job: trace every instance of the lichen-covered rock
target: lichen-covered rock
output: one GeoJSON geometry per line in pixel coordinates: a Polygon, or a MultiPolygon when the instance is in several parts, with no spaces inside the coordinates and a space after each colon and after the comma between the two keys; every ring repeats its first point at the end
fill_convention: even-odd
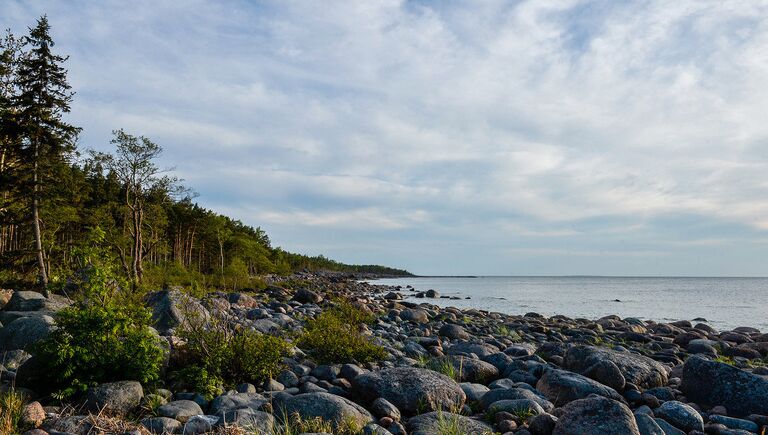
{"type": "Polygon", "coordinates": [[[446,376],[431,370],[409,367],[400,367],[396,368],[388,368],[363,374],[355,378],[352,383],[354,395],[367,403],[381,396],[396,406],[400,411],[413,414],[418,412],[440,410],[450,410],[459,408],[464,404],[466,397],[459,385],[454,381],[446,376]]]}
{"type": "Polygon", "coordinates": [[[210,314],[206,308],[196,299],[177,290],[165,290],[148,294],[146,298],[146,304],[152,309],[152,319],[155,327],[161,335],[167,335],[172,329],[191,321],[208,321],[210,318],[210,314]]]}
{"type": "Polygon", "coordinates": [[[618,401],[623,402],[624,400],[616,391],[606,386],[584,376],[569,371],[556,369],[546,369],[537,383],[535,388],[539,391],[556,406],[562,406],[574,400],[585,398],[591,394],[595,394],[618,401]]]}
{"type": "Polygon", "coordinates": [[[0,329],[0,351],[21,350],[31,350],[34,344],[41,340],[45,339],[55,328],[55,323],[52,317],[45,315],[39,316],[21,317],[14,320],[0,329]]]}
{"type": "Polygon", "coordinates": [[[630,352],[623,352],[605,348],[589,346],[575,346],[567,351],[564,361],[564,368],[581,373],[600,361],[610,361],[618,367],[627,382],[645,388],[652,388],[665,385],[668,379],[667,370],[664,365],[650,358],[630,352]]]}
{"type": "Polygon", "coordinates": [[[131,381],[120,381],[122,382],[107,383],[99,385],[88,390],[85,403],[87,408],[95,413],[103,413],[114,415],[125,415],[139,406],[144,395],[143,388],[139,382],[131,381]]]}
{"type": "Polygon", "coordinates": [[[600,396],[591,396],[586,398],[573,401],[564,406],[551,435],[604,435],[609,434],[640,435],[635,418],[627,406],[617,401],[600,396]]]}
{"type": "Polygon", "coordinates": [[[707,407],[715,405],[723,405],[732,413],[737,416],[752,414],[768,415],[768,380],[762,377],[723,363],[709,360],[700,356],[691,356],[686,361],[683,367],[683,375],[681,389],[689,400],[707,407]]]}

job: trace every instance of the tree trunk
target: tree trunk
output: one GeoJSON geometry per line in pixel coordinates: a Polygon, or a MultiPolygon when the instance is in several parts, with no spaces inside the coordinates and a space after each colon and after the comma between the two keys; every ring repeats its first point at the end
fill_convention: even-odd
{"type": "Polygon", "coordinates": [[[42,238],[40,226],[39,211],[39,190],[38,159],[39,155],[38,148],[38,144],[35,142],[35,155],[33,169],[33,189],[32,212],[32,222],[35,241],[35,245],[38,267],[38,277],[39,283],[43,289],[43,293],[46,298],[51,296],[47,287],[48,283],[48,279],[42,245],[42,238]]]}

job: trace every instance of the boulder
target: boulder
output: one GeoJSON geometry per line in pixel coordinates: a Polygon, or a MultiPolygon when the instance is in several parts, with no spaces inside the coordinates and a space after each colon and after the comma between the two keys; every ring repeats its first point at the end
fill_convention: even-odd
{"type": "Polygon", "coordinates": [[[323,298],[318,294],[312,291],[305,289],[300,289],[296,291],[292,299],[298,302],[308,304],[306,303],[316,304],[322,302],[323,298]]]}
{"type": "Polygon", "coordinates": [[[14,320],[0,329],[0,351],[20,350],[25,350],[29,351],[35,343],[47,337],[55,328],[54,319],[46,315],[41,316],[21,317],[14,320]]]}
{"type": "Polygon", "coordinates": [[[665,420],[673,425],[687,433],[694,430],[704,431],[704,424],[703,419],[697,411],[688,405],[678,401],[667,401],[654,410],[654,415],[665,420]]]}
{"type": "Polygon", "coordinates": [[[465,340],[469,339],[469,335],[464,328],[458,325],[452,324],[447,324],[442,326],[439,330],[438,334],[443,337],[446,337],[453,340],[465,340]]]}
{"type": "Polygon", "coordinates": [[[464,404],[466,396],[458,384],[448,377],[444,375],[431,370],[411,367],[399,367],[395,368],[387,368],[363,374],[355,378],[352,382],[354,395],[364,401],[369,403],[377,398],[382,397],[397,407],[400,411],[413,414],[418,412],[440,410],[450,410],[459,408],[464,404]]]}
{"type": "Polygon", "coordinates": [[[506,412],[517,415],[524,414],[529,414],[537,415],[542,414],[545,412],[541,406],[535,401],[530,399],[516,399],[514,400],[502,400],[491,403],[488,408],[491,413],[506,412]]]}
{"type": "Polygon", "coordinates": [[[556,406],[562,406],[572,401],[584,398],[592,394],[594,394],[618,401],[622,402],[624,401],[621,395],[611,388],[579,374],[563,370],[549,368],[545,370],[542,376],[536,384],[536,389],[542,393],[549,400],[556,406]]]}
{"type": "Polygon", "coordinates": [[[640,435],[634,416],[626,405],[611,399],[600,396],[589,396],[589,397],[573,401],[563,407],[551,435],[603,435],[607,434],[640,435]]]}
{"type": "Polygon", "coordinates": [[[458,380],[461,382],[489,383],[499,377],[499,371],[494,365],[480,360],[462,356],[451,355],[435,359],[432,364],[451,364],[458,376],[458,380]]]}
{"type": "Polygon", "coordinates": [[[249,408],[240,408],[220,412],[215,415],[218,419],[217,426],[221,426],[225,427],[234,426],[244,429],[247,431],[260,434],[262,433],[269,434],[273,433],[274,423],[274,418],[271,414],[249,408]]]}
{"type": "Polygon", "coordinates": [[[493,433],[492,428],[485,423],[468,417],[448,412],[437,411],[423,414],[410,418],[407,423],[408,433],[412,435],[428,435],[454,433],[469,434],[476,434],[480,435],[493,433]]]}
{"type": "Polygon", "coordinates": [[[680,388],[689,400],[706,407],[717,405],[724,405],[734,416],[741,416],[751,414],[768,415],[768,379],[739,369],[723,363],[712,361],[700,356],[695,355],[688,358],[683,367],[683,376],[680,388]]]}
{"type": "Polygon", "coordinates": [[[166,417],[149,417],[141,420],[140,424],[152,434],[164,435],[165,434],[172,434],[180,431],[182,427],[182,423],[174,419],[166,417]]]}
{"type": "Polygon", "coordinates": [[[428,313],[424,310],[418,309],[406,309],[401,311],[399,315],[402,320],[415,323],[429,323],[429,317],[428,313]]]}
{"type": "Polygon", "coordinates": [[[474,354],[481,358],[500,352],[496,346],[484,343],[475,343],[463,342],[450,346],[446,351],[448,355],[474,354]]]}
{"type": "Polygon", "coordinates": [[[146,298],[146,304],[152,311],[152,318],[155,327],[161,335],[168,335],[172,329],[191,321],[207,322],[210,318],[210,314],[206,308],[196,299],[178,290],[165,290],[148,294],[146,298]]]}
{"type": "Polygon", "coordinates": [[[654,419],[654,418],[647,414],[635,413],[635,418],[640,434],[641,435],[666,435],[665,431],[664,431],[654,419]]]}
{"type": "Polygon", "coordinates": [[[596,362],[585,370],[582,374],[586,376],[618,391],[623,391],[626,381],[620,370],[616,364],[609,360],[601,360],[596,362]]]}
{"type": "Polygon", "coordinates": [[[32,291],[15,291],[12,295],[4,310],[8,311],[23,312],[44,311],[50,313],[58,311],[72,304],[72,301],[62,296],[52,294],[50,298],[47,298],[40,293],[32,291]]]}
{"type": "Polygon", "coordinates": [[[554,405],[544,397],[530,390],[522,388],[500,388],[491,390],[481,397],[480,402],[481,409],[488,409],[491,404],[503,400],[512,400],[527,399],[535,401],[543,410],[548,412],[554,410],[554,405]]]}
{"type": "Polygon", "coordinates": [[[103,412],[113,415],[123,416],[129,413],[140,405],[144,394],[142,386],[139,382],[133,381],[120,381],[122,382],[105,383],[89,389],[86,395],[85,405],[91,411],[97,414],[103,412]]]}
{"type": "Polygon", "coordinates": [[[666,366],[650,358],[629,352],[623,352],[605,348],[590,346],[576,346],[569,349],[566,353],[564,361],[564,368],[581,373],[585,371],[599,361],[610,361],[618,367],[627,382],[645,388],[652,388],[666,385],[668,378],[666,366]]]}
{"type": "Polygon", "coordinates": [[[46,418],[46,414],[45,411],[40,403],[35,401],[24,406],[21,417],[21,421],[24,426],[33,427],[39,427],[43,423],[46,418]]]}
{"type": "Polygon", "coordinates": [[[210,404],[209,411],[211,415],[217,415],[221,413],[237,409],[248,408],[256,410],[269,401],[263,396],[256,393],[231,393],[217,396],[210,404]]]}
{"type": "Polygon", "coordinates": [[[490,391],[490,389],[484,385],[475,383],[461,383],[460,386],[465,393],[467,402],[471,403],[472,402],[479,401],[482,397],[490,391]]]}
{"type": "Polygon", "coordinates": [[[185,424],[191,417],[204,414],[199,404],[191,400],[176,400],[160,406],[157,410],[158,415],[175,419],[185,424]]]}
{"type": "Polygon", "coordinates": [[[306,419],[320,418],[326,421],[333,422],[334,426],[349,422],[353,422],[360,426],[363,426],[372,421],[373,417],[365,408],[343,397],[327,393],[320,392],[312,393],[299,394],[288,399],[283,403],[281,412],[285,415],[289,417],[295,413],[306,419]]]}
{"type": "Polygon", "coordinates": [[[215,425],[218,423],[218,418],[214,416],[204,415],[193,415],[185,423],[182,432],[183,435],[200,435],[210,433],[215,425]]]}

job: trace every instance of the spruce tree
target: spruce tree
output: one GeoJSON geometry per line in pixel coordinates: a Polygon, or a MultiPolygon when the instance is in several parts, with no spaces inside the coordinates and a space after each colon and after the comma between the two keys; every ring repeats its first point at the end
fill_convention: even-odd
{"type": "Polygon", "coordinates": [[[26,51],[19,62],[17,78],[18,95],[14,99],[22,140],[23,161],[27,170],[31,175],[26,184],[26,191],[31,201],[30,222],[33,230],[39,283],[47,296],[48,277],[42,242],[42,235],[40,221],[40,208],[46,192],[46,186],[61,169],[69,165],[68,158],[75,150],[75,143],[79,129],[63,121],[62,115],[69,112],[73,94],[67,80],[67,71],[62,65],[68,58],[52,53],[54,43],[49,33],[50,28],[46,15],[38,20],[37,24],[23,40],[26,51]]]}

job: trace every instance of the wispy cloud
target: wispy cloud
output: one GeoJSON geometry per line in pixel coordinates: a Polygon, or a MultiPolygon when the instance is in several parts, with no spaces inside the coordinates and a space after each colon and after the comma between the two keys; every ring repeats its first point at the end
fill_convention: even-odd
{"type": "Polygon", "coordinates": [[[309,2],[298,1],[70,2],[9,0],[4,3],[0,24],[21,33],[41,13],[49,13],[59,52],[70,54],[70,76],[78,94],[71,118],[84,128],[83,146],[106,148],[110,130],[121,127],[153,138],[167,149],[165,157],[200,194],[199,201],[252,224],[265,226],[277,244],[360,262],[386,262],[427,273],[768,274],[764,263],[743,259],[768,254],[762,245],[734,245],[726,240],[765,239],[768,226],[768,26],[768,3],[733,1],[607,1],[435,2],[431,1],[309,2]],[[568,253],[579,253],[578,272],[560,264],[568,253]],[[664,262],[639,260],[657,252],[664,262]]]}

